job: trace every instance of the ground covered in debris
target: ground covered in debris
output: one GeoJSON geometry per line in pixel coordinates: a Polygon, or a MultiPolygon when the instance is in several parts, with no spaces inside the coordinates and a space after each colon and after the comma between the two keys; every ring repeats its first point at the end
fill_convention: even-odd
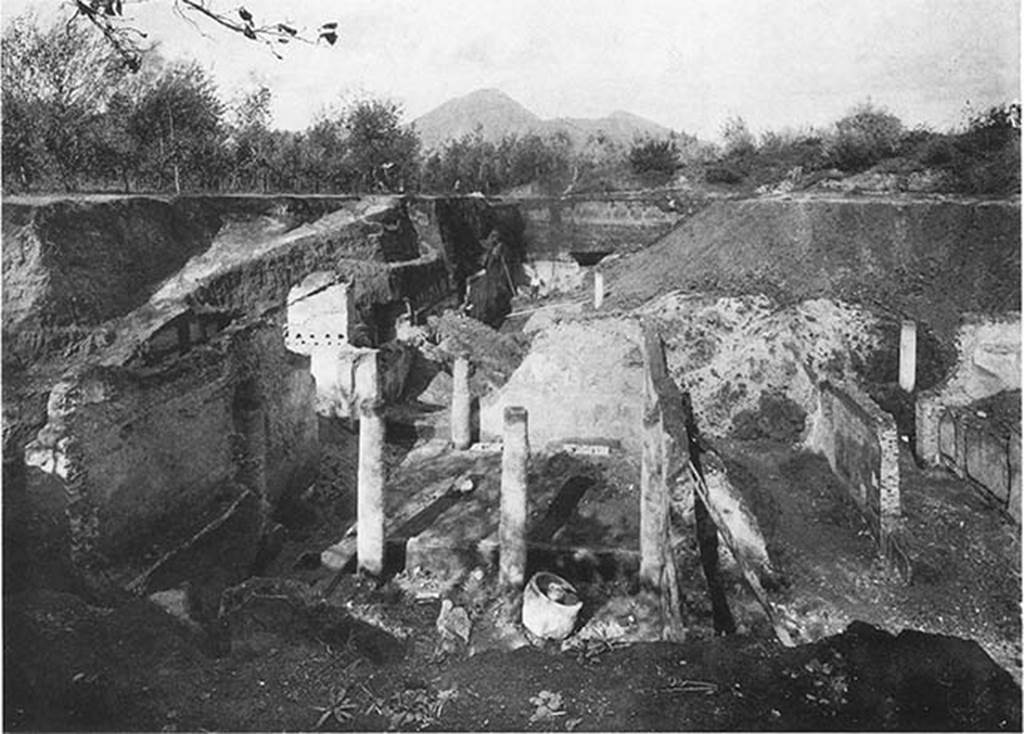
{"type": "MultiPolygon", "coordinates": [[[[718,447],[762,521],[781,581],[771,595],[807,624],[813,643],[785,649],[757,624],[737,577],[728,593],[743,634],[715,637],[695,544],[684,527],[676,541],[688,633],[685,642],[623,644],[630,630],[643,610],[620,602],[631,597],[638,510],[631,488],[639,469],[620,457],[539,456],[530,466],[535,526],[569,478],[583,476],[593,481],[552,539],[552,546],[588,547],[617,534],[624,552],[603,565],[597,560],[558,569],[577,584],[586,607],[583,623],[610,609],[621,618],[580,644],[534,643],[510,651],[519,610],[501,601],[492,573],[481,568],[444,592],[471,623],[468,642],[452,635],[442,612],[442,594],[413,593],[408,570],[382,582],[311,568],[310,551],[331,543],[354,514],[354,435],[342,424],[326,426],[322,475],[303,501],[278,515],[289,531],[284,550],[262,578],[253,578],[225,594],[217,623],[196,627],[141,598],[92,605],[71,593],[34,589],[5,597],[5,728],[13,730],[579,730],[1020,730],[1020,687],[989,655],[1019,666],[1019,617],[1015,615],[1020,588],[998,546],[1009,537],[996,518],[982,528],[959,482],[913,473],[906,494],[908,520],[924,528],[945,517],[939,536],[923,534],[917,580],[907,587],[877,563],[873,544],[852,507],[843,501],[825,462],[772,441],[736,441],[718,447]],[[957,532],[972,538],[961,547],[957,532]],[[953,556],[955,546],[972,552],[953,556]]],[[[472,494],[484,498],[497,467],[497,455],[430,453],[445,427],[443,414],[426,410],[409,423],[390,423],[392,486],[410,495],[433,482],[465,475],[478,478],[472,494]],[[408,435],[433,425],[424,442],[408,435]]],[[[532,554],[533,567],[567,556],[532,554]]]]}
{"type": "Polygon", "coordinates": [[[219,648],[144,600],[111,610],[97,609],[68,594],[33,591],[5,603],[5,653],[13,662],[5,676],[5,728],[12,730],[467,730],[818,730],[835,729],[1020,730],[1020,688],[972,642],[914,632],[893,635],[861,623],[815,644],[785,650],[773,642],[738,636],[691,642],[596,647],[570,654],[529,646],[512,652],[489,651],[473,657],[439,651],[435,623],[439,602],[409,603],[387,586],[373,591],[351,578],[343,592],[349,601],[313,602],[292,586],[278,582],[250,584],[230,616],[231,642],[219,648]]]}
{"type": "Polygon", "coordinates": [[[1021,673],[1020,548],[1018,527],[987,505],[981,494],[962,481],[940,471],[926,472],[918,469],[908,449],[901,456],[901,498],[913,565],[909,584],[881,562],[866,523],[821,456],[795,451],[788,445],[766,440],[753,441],[719,441],[719,447],[730,465],[730,473],[757,513],[780,583],[772,595],[813,638],[840,633],[853,620],[862,620],[892,631],[913,629],[975,640],[1019,682],[1021,673]]]}

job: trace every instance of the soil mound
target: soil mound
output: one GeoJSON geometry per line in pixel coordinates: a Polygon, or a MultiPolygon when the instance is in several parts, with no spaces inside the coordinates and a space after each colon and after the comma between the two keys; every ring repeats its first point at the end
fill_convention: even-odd
{"type": "Polygon", "coordinates": [[[766,294],[782,302],[825,296],[911,315],[933,327],[942,338],[951,338],[962,311],[992,312],[1020,309],[1020,211],[1018,203],[851,199],[765,199],[717,201],[641,253],[623,258],[608,268],[612,305],[631,307],[674,289],[735,294],[766,294]]]}

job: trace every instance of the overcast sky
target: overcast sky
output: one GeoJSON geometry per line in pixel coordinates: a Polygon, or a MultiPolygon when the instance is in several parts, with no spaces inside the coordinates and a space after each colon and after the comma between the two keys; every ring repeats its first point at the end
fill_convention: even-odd
{"type": "MultiPolygon", "coordinates": [[[[200,32],[174,13],[172,0],[128,1],[125,9],[159,42],[166,57],[194,57],[211,69],[226,94],[257,81],[269,84],[275,95],[275,120],[280,127],[303,128],[317,110],[344,95],[359,91],[388,96],[403,104],[410,120],[453,97],[486,87],[498,87],[541,116],[601,116],[620,108],[710,139],[717,138],[726,117],[742,115],[754,131],[828,123],[865,98],[893,110],[909,127],[923,122],[941,130],[961,122],[967,102],[976,109],[1020,98],[1020,2],[1012,0],[418,0],[243,0],[258,21],[287,20],[310,26],[336,19],[342,36],[335,48],[292,46],[280,62],[263,47],[199,19],[200,32]]],[[[59,0],[2,0],[0,10],[6,18],[30,6],[53,6],[59,0]]],[[[211,5],[228,12],[239,2],[210,0],[211,5]]]]}

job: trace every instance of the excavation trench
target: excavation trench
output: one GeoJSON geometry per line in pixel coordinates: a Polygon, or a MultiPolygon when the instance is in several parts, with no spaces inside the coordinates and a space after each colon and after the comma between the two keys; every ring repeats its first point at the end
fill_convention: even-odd
{"type": "MultiPolygon", "coordinates": [[[[589,298],[558,304],[530,326],[533,342],[446,315],[428,340],[423,320],[447,306],[469,305],[479,320],[500,327],[510,308],[526,247],[524,213],[534,237],[545,220],[527,204],[498,206],[474,199],[358,205],[320,227],[298,220],[266,239],[218,238],[216,216],[205,219],[201,242],[174,251],[180,278],[144,284],[91,310],[80,354],[92,355],[54,389],[42,431],[38,415],[4,435],[34,434],[16,505],[33,521],[47,500],[71,497],[52,517],[62,530],[34,546],[73,559],[72,572],[120,582],[141,579],[135,593],[159,593],[206,608],[192,619],[213,630],[224,588],[257,589],[261,572],[315,608],[369,598],[387,617],[335,625],[325,641],[337,648],[365,633],[390,650],[386,659],[415,665],[394,630],[396,616],[435,635],[442,593],[466,608],[496,597],[488,576],[495,563],[500,456],[448,450],[449,367],[455,352],[470,351],[480,439],[499,438],[503,408],[525,405],[530,415],[529,515],[525,572],[552,571],[575,583],[585,604],[575,633],[580,641],[662,639],[663,620],[642,607],[638,455],[644,422],[643,359],[635,323],[651,318],[667,341],[667,373],[694,397],[684,436],[689,463],[714,492],[727,490],[722,455],[733,479],[766,531],[756,552],[771,550],[782,578],[794,584],[771,597],[795,609],[790,618],[823,621],[810,640],[837,633],[852,619],[1005,643],[1019,636],[1019,623],[995,607],[1015,608],[1020,583],[1001,566],[1006,533],[966,500],[960,480],[936,480],[901,462],[897,434],[914,436],[914,400],[895,391],[894,323],[862,308],[824,299],[776,301],[741,291],[735,296],[671,293],[663,258],[683,246],[688,254],[672,263],[699,261],[697,244],[732,208],[721,203],[686,230],[640,253],[633,271],[623,258],[608,271],[612,307],[645,304],[629,314],[590,313],[589,298]],[[383,574],[371,583],[355,573],[354,551],[339,570],[325,568],[322,555],[355,520],[358,457],[353,384],[372,349],[381,393],[401,420],[388,420],[382,440],[388,475],[383,574]],[[883,523],[893,465],[902,471],[908,519],[920,543],[905,559],[919,579],[910,587],[876,570],[879,539],[900,551],[903,536],[883,523]],[[332,297],[328,328],[293,328],[289,306],[332,297]],[[411,604],[402,584],[421,570],[426,577],[455,579],[442,591],[411,604]],[[870,376],[871,397],[821,379],[835,374],[870,376]],[[973,615],[952,608],[961,582],[971,584],[970,602],[988,606],[973,615]],[[341,340],[357,348],[342,366],[323,359],[341,340]],[[696,422],[715,430],[715,451],[704,452],[696,422]],[[981,555],[965,559],[941,546],[949,538],[981,555]],[[567,444],[594,450],[586,460],[568,456],[567,444]],[[736,463],[757,476],[750,482],[730,471],[736,463]],[[898,414],[895,421],[870,404],[871,398],[898,414]],[[391,341],[395,336],[418,344],[419,353],[391,341]],[[850,603],[864,587],[875,602],[850,603]],[[472,490],[461,491],[459,478],[473,476],[472,490]],[[815,455],[793,449],[804,438],[815,455]],[[856,494],[870,490],[867,512],[856,494]],[[953,621],[935,624],[933,608],[953,621]],[[110,559],[125,565],[108,575],[110,559]]],[[[743,583],[749,581],[735,539],[743,533],[715,522],[724,510],[695,493],[690,504],[673,496],[672,548],[680,597],[674,604],[694,640],[717,635],[770,638],[774,632],[743,583]]],[[[1013,321],[963,325],[957,374],[943,382],[942,368],[953,361],[926,329],[918,345],[929,356],[921,386],[936,400],[956,394],[961,414],[936,413],[936,451],[972,481],[989,480],[1004,512],[1012,506],[1010,481],[976,466],[980,449],[946,445],[949,422],[981,434],[969,407],[980,389],[1011,387],[1013,321]]],[[[4,331],[35,330],[14,340],[20,359],[54,358],[83,333],[66,319],[69,307],[61,294],[42,294],[40,315],[19,311],[4,331]]],[[[284,631],[242,630],[252,651],[315,654],[295,642],[262,650],[266,637],[284,631]]],[[[564,245],[588,269],[615,247],[604,240],[586,250],[564,245]]],[[[745,227],[761,212],[787,207],[771,202],[739,205],[745,227]]],[[[948,308],[934,330],[946,338],[954,329],[948,308]]],[[[1005,450],[1001,435],[976,442],[987,451],[1005,450]]],[[[32,556],[25,574],[49,575],[45,563],[32,556]]],[[[836,202],[825,207],[830,217],[850,207],[836,202]]],[[[929,311],[915,300],[910,311],[925,319],[929,311]]],[[[92,586],[90,601],[110,602],[92,586]]],[[[26,252],[37,243],[23,230],[26,252]]],[[[659,234],[675,224],[660,217],[659,234]]],[[[815,208],[800,202],[801,217],[815,208]]]]}

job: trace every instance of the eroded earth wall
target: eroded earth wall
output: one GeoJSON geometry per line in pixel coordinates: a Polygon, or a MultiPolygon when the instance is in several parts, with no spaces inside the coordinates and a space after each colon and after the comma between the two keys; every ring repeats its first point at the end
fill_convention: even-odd
{"type": "Polygon", "coordinates": [[[684,191],[666,191],[655,193],[637,193],[627,192],[555,198],[543,197],[510,199],[521,211],[526,223],[525,231],[531,257],[540,260],[555,259],[563,253],[621,253],[635,251],[655,241],[666,234],[682,220],[694,214],[707,204],[709,198],[684,191]]]}

